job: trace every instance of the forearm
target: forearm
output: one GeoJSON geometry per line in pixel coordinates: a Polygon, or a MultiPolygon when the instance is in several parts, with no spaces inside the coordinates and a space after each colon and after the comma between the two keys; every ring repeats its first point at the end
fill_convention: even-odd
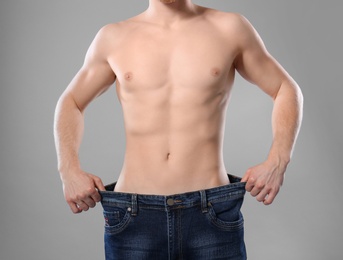
{"type": "Polygon", "coordinates": [[[83,134],[84,126],[84,117],[82,113],[79,109],[74,101],[71,96],[66,95],[62,95],[57,104],[55,113],[54,128],[54,133],[56,150],[57,154],[58,164],[58,169],[61,175],[62,180],[66,174],[71,170],[80,168],[80,165],[78,156],[78,152],[81,142],[83,134]]]}
{"type": "Polygon", "coordinates": [[[303,97],[299,86],[294,82],[285,81],[282,84],[274,100],[274,106],[272,116],[273,142],[268,156],[268,160],[278,167],[286,167],[290,160],[300,127],[302,119],[303,97]]]}

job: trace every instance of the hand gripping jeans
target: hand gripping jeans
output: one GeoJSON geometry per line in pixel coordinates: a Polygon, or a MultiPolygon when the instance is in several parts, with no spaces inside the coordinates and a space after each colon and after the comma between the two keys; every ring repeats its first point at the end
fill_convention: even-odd
{"type": "Polygon", "coordinates": [[[105,230],[104,239],[106,260],[141,260],[145,259],[154,260],[193,260],[202,260],[221,259],[242,260],[246,259],[246,252],[244,238],[243,216],[240,211],[245,193],[245,182],[240,182],[241,178],[228,174],[231,184],[210,189],[167,196],[155,195],[144,195],[114,192],[115,183],[106,186],[106,191],[101,191],[103,211],[105,222],[105,230]]]}

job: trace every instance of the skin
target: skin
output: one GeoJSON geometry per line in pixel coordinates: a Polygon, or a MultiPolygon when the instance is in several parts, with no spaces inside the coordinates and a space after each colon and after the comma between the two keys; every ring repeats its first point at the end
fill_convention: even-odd
{"type": "Polygon", "coordinates": [[[243,16],[233,13],[226,13],[194,5],[190,0],[150,0],[148,9],[137,16],[119,23],[106,25],[98,32],[87,53],[83,66],[61,96],[56,107],[54,131],[58,160],[58,167],[63,185],[65,198],[73,213],[79,213],[95,206],[100,200],[99,190],[104,190],[104,186],[100,178],[82,170],[78,156],[78,151],[82,140],[85,110],[89,103],[104,92],[115,82],[117,94],[123,110],[126,136],[125,158],[115,191],[143,194],[167,195],[210,188],[228,184],[227,172],[223,160],[223,145],[225,117],[235,73],[240,73],[244,78],[257,86],[274,100],[272,116],[273,142],[265,162],[248,169],[241,180],[246,183],[246,190],[259,201],[267,205],[272,203],[283,182],[286,169],[290,160],[302,118],[302,95],[299,86],[272,56],[267,51],[261,39],[250,23],[243,16]]]}

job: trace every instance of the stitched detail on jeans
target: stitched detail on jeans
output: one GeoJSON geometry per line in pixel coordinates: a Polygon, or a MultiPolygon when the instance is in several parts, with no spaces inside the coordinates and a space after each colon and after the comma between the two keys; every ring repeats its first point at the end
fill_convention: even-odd
{"type": "Polygon", "coordinates": [[[209,206],[209,210],[207,214],[206,212],[206,216],[213,225],[225,231],[236,231],[243,228],[244,226],[244,220],[242,215],[240,214],[239,220],[235,221],[224,221],[218,218],[212,206],[209,206]]]}
{"type": "MultiPolygon", "coordinates": [[[[108,225],[110,226],[105,225],[105,233],[110,234],[117,234],[123,231],[129,224],[132,217],[130,212],[128,211],[127,210],[123,218],[124,219],[121,219],[119,223],[115,225],[108,225]]],[[[105,217],[106,219],[106,213],[104,213],[105,217]]]]}

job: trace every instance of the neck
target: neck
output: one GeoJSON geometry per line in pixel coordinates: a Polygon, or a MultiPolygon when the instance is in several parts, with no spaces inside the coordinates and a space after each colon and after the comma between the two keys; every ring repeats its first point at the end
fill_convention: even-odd
{"type": "Polygon", "coordinates": [[[196,12],[196,7],[191,0],[149,0],[149,6],[146,12],[149,18],[154,19],[155,22],[163,24],[170,24],[178,21],[178,20],[193,16],[196,12]]]}

